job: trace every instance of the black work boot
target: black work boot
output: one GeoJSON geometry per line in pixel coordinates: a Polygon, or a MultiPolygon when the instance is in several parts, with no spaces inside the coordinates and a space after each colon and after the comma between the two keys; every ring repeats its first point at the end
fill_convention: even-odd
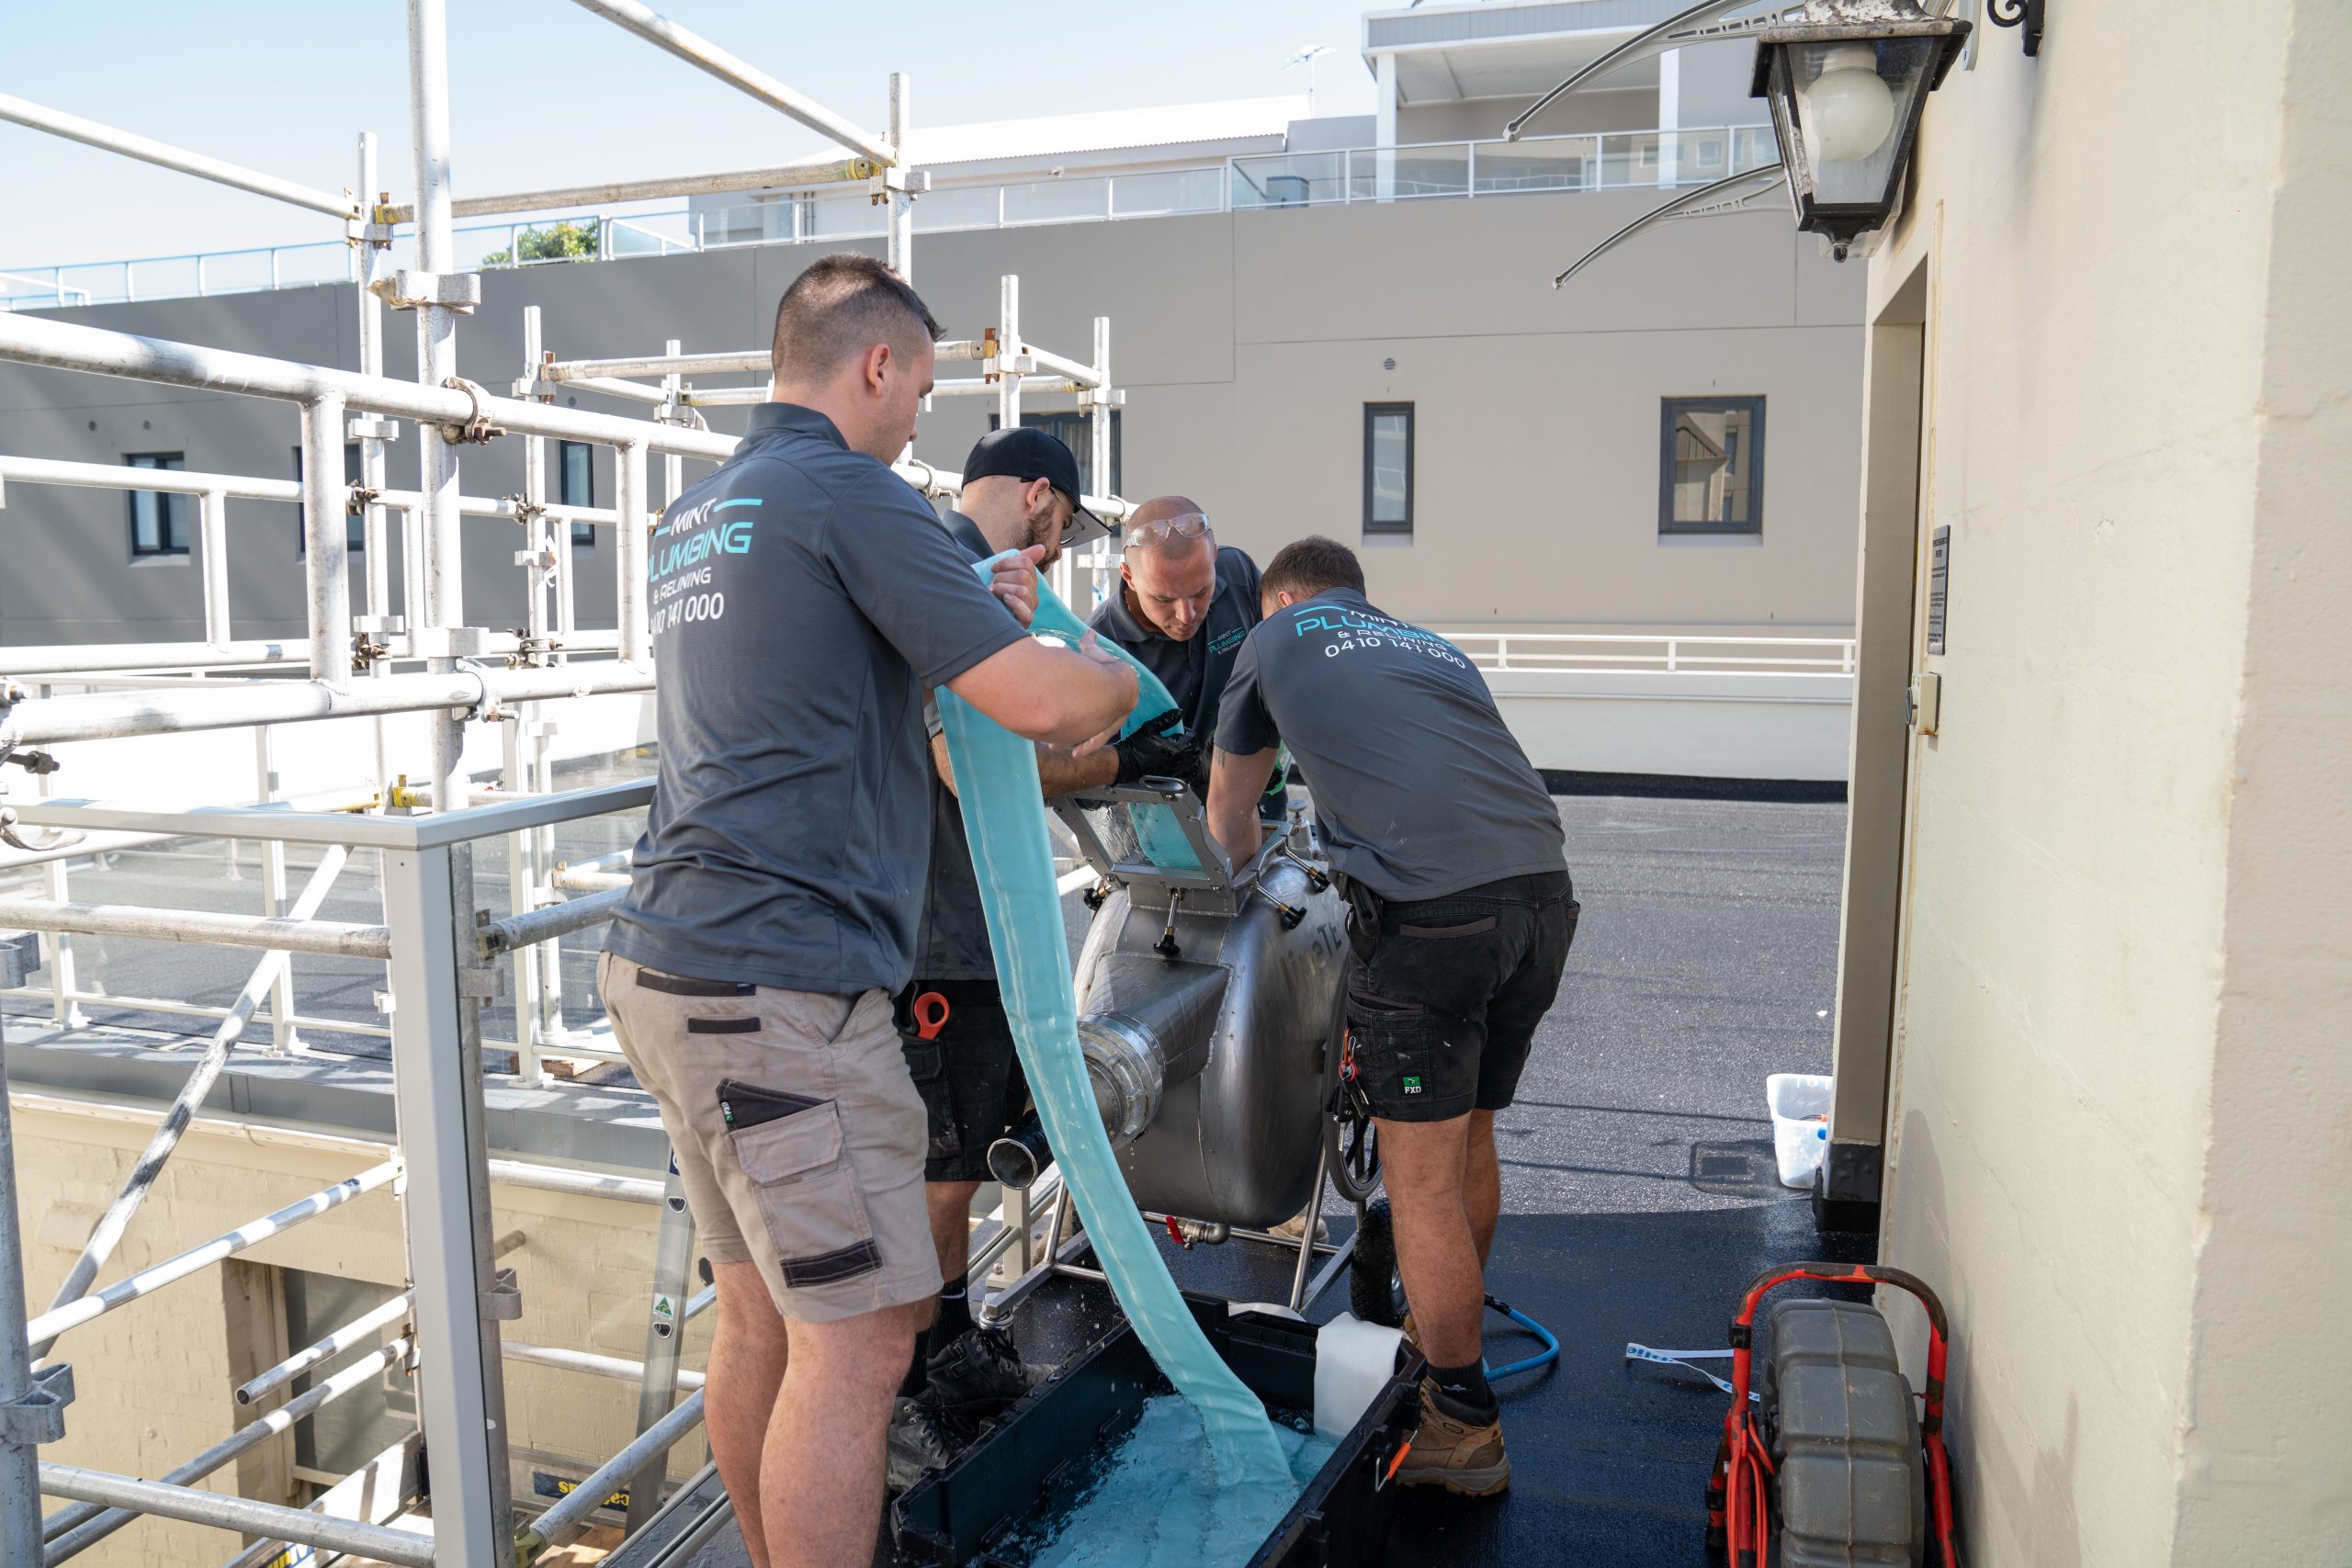
{"type": "Polygon", "coordinates": [[[939,1411],[933,1390],[926,1390],[921,1396],[895,1398],[888,1438],[886,1486],[893,1496],[914,1485],[928,1471],[944,1468],[960,1453],[969,1438],[939,1411]]]}
{"type": "Polygon", "coordinates": [[[1030,1381],[1011,1336],[1006,1330],[975,1325],[933,1355],[928,1363],[929,1394],[936,1398],[940,1413],[970,1428],[994,1416],[1027,1392],[1030,1381]]]}

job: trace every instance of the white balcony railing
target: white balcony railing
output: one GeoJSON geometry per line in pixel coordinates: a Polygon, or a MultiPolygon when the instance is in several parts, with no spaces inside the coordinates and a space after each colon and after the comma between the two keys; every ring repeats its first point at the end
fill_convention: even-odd
{"type": "Polygon", "coordinates": [[[1856,641],[1850,638],[1530,633],[1447,629],[1440,632],[1486,671],[1523,673],[1663,672],[1667,673],[1850,676],[1855,672],[1856,641]]]}
{"type": "MultiPolygon", "coordinates": [[[[1474,198],[1707,183],[1777,157],[1770,126],[1643,130],[1505,141],[1498,139],[1229,158],[1220,164],[1112,175],[944,186],[922,196],[914,206],[919,233],[1440,197],[1474,198]]],[[[753,244],[838,243],[883,233],[884,209],[874,205],[863,186],[785,194],[724,207],[616,213],[584,211],[457,230],[458,266],[461,271],[649,256],[753,244]],[[516,261],[536,236],[544,247],[567,253],[516,261]],[[546,247],[546,240],[569,224],[569,245],[546,247]]],[[[339,241],[0,271],[0,310],[218,295],[348,281],[356,276],[350,248],[339,241]]],[[[413,237],[394,240],[394,265],[414,266],[413,237]]]]}

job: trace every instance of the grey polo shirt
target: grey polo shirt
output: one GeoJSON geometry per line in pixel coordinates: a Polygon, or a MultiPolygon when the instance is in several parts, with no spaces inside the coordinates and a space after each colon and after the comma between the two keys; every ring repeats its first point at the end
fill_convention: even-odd
{"type": "MultiPolygon", "coordinates": [[[[930,869],[915,952],[914,976],[918,981],[992,979],[996,976],[991,946],[958,799],[928,760],[932,831],[930,869]]],[[[950,538],[975,561],[994,553],[976,525],[962,513],[951,512],[945,520],[950,538]]],[[[943,733],[935,701],[926,701],[924,715],[927,737],[943,733]]]]}
{"type": "Polygon", "coordinates": [[[1206,739],[1215,733],[1219,702],[1244,638],[1260,621],[1260,570],[1248,555],[1235,547],[1221,547],[1216,553],[1215,570],[1216,590],[1204,623],[1192,637],[1182,642],[1170,638],[1129,610],[1123,587],[1117,587],[1089,620],[1092,630],[1114,641],[1159,677],[1174,700],[1189,733],[1206,739]]]}
{"type": "Polygon", "coordinates": [[[931,843],[922,697],[1024,636],[918,493],[875,458],[851,450],[828,418],[804,407],[774,403],[757,406],[738,452],[670,506],[650,547],[649,577],[657,666],[658,783],[628,893],[608,935],[607,949],[646,966],[684,976],[842,995],[902,987],[910,976],[931,843]]]}
{"type": "MultiPolygon", "coordinates": [[[[1161,680],[1181,712],[1187,732],[1207,742],[1216,735],[1221,701],[1244,640],[1261,620],[1261,571],[1248,554],[1234,547],[1219,547],[1215,564],[1216,590],[1204,622],[1193,637],[1181,642],[1169,637],[1129,610],[1123,586],[1116,589],[1090,619],[1090,627],[1124,649],[1161,680]]],[[[1288,795],[1279,773],[1261,804],[1261,815],[1276,819],[1283,818],[1288,795]]]]}
{"type": "Polygon", "coordinates": [[[1335,590],[1275,613],[1249,636],[1226,687],[1216,741],[1220,750],[1248,756],[1283,740],[1298,760],[1336,868],[1393,902],[1432,898],[1512,876],[1565,869],[1564,836],[1557,810],[1471,661],[1441,637],[1379,613],[1358,592],[1335,590]]]}

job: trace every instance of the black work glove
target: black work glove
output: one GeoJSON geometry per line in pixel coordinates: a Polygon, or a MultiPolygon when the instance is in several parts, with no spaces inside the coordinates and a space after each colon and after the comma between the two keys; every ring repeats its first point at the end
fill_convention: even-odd
{"type": "Polygon", "coordinates": [[[1145,724],[1114,746],[1119,764],[1114,782],[1121,785],[1133,785],[1147,776],[1166,776],[1190,782],[1201,769],[1202,750],[1197,739],[1170,732],[1181,726],[1181,716],[1173,709],[1145,724]]]}

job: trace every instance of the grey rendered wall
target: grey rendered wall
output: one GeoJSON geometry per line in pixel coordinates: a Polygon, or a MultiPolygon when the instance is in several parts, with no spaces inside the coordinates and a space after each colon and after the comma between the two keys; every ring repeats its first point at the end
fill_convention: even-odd
{"type": "MultiPolygon", "coordinates": [[[[1130,496],[1182,490],[1208,506],[1224,538],[1262,555],[1308,530],[1360,536],[1363,403],[1416,402],[1417,533],[1369,549],[1374,592],[1393,612],[1426,620],[1607,628],[1844,630],[1851,624],[1860,369],[1860,269],[1835,268],[1778,213],[1668,225],[1553,291],[1552,274],[1656,201],[1653,190],[1207,215],[923,236],[914,278],[951,335],[970,336],[996,321],[999,276],[1022,275],[1023,331],[1037,343],[1084,355],[1097,313],[1113,317],[1114,378],[1128,389],[1122,458],[1130,496]],[[1661,541],[1656,530],[1658,398],[1715,391],[1769,398],[1762,537],[1661,541]]],[[[462,370],[498,391],[519,371],[522,305],[543,306],[548,345],[565,356],[655,351],[671,336],[697,352],[763,343],[775,298],[818,249],[762,247],[698,255],[487,274],[482,310],[458,331],[462,370]]],[[[131,563],[121,496],[16,484],[0,516],[0,644],[191,637],[201,633],[192,565],[131,563]]],[[[284,405],[0,365],[0,452],[118,463],[128,451],[185,450],[189,468],[290,476],[297,419],[284,405]]],[[[65,312],[92,325],[350,367],[356,356],[351,290],[334,288],[65,312]]],[[[299,635],[302,603],[291,505],[231,503],[238,635],[299,635]]],[[[498,627],[520,622],[513,524],[468,523],[468,618],[498,627]]],[[[944,400],[924,419],[918,454],[951,467],[987,427],[992,400],[944,400]]],[[[464,457],[464,490],[483,496],[520,490],[520,441],[506,440],[464,457]]],[[[582,559],[582,624],[610,624],[609,539],[582,559]]],[[[390,374],[412,374],[413,331],[397,315],[386,330],[390,374]]],[[[393,483],[414,482],[412,432],[393,446],[393,483]]],[[[599,453],[596,501],[611,502],[611,459],[599,453]]],[[[739,431],[743,411],[717,410],[713,427],[739,431]]],[[[580,406],[636,412],[582,393],[580,406]]]]}

